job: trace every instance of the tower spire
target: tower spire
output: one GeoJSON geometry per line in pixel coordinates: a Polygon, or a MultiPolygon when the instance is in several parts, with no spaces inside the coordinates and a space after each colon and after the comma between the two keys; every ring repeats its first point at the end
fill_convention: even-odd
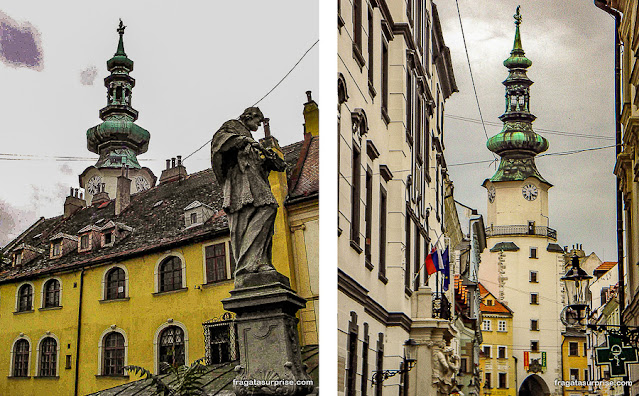
{"type": "Polygon", "coordinates": [[[513,47],[509,57],[502,63],[510,70],[507,79],[503,82],[506,93],[505,112],[499,118],[503,123],[503,127],[500,133],[490,138],[487,143],[488,149],[500,156],[501,160],[499,168],[490,180],[491,182],[503,181],[524,180],[529,177],[534,177],[545,183],[549,184],[541,175],[537,169],[534,160],[536,155],[547,150],[549,145],[547,140],[533,131],[532,124],[536,118],[530,111],[530,86],[534,83],[527,77],[526,70],[533,64],[525,55],[521,41],[520,27],[522,19],[519,5],[514,16],[516,29],[513,47]]]}
{"type": "Polygon", "coordinates": [[[99,111],[99,115],[103,122],[87,131],[87,146],[89,150],[100,155],[99,159],[95,166],[99,168],[120,168],[124,166],[135,169],[140,167],[136,156],[147,151],[150,138],[149,132],[134,123],[138,117],[138,111],[131,106],[132,89],[135,85],[135,79],[128,75],[133,69],[134,62],[128,58],[124,50],[123,35],[126,27],[120,19],[118,28],[116,30],[119,35],[117,50],[113,57],[107,61],[107,68],[110,73],[104,80],[107,91],[107,105],[99,111]]]}

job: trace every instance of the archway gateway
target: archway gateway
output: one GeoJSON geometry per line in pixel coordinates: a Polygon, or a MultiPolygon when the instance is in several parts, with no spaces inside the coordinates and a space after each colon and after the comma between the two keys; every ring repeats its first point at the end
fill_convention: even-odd
{"type": "Polygon", "coordinates": [[[522,383],[520,387],[518,392],[518,396],[543,396],[550,395],[550,391],[545,381],[539,376],[535,374],[532,374],[525,379],[522,383]]]}

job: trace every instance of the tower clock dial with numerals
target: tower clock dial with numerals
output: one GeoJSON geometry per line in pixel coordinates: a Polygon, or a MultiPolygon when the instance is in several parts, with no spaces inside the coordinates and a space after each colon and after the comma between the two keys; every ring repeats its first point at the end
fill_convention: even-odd
{"type": "Polygon", "coordinates": [[[532,201],[536,199],[538,195],[538,191],[537,187],[531,184],[528,184],[522,187],[522,194],[525,199],[529,201],[532,201]]]}

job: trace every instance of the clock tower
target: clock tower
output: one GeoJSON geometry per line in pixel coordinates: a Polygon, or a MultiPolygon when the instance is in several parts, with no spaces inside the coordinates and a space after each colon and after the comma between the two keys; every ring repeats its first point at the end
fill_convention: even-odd
{"type": "MultiPolygon", "coordinates": [[[[561,333],[563,329],[559,320],[562,306],[562,293],[559,280],[563,261],[563,250],[557,243],[557,232],[549,227],[548,204],[548,191],[552,186],[541,174],[535,165],[535,157],[548,149],[549,145],[545,138],[534,132],[532,125],[536,118],[530,111],[530,88],[533,83],[527,76],[527,69],[533,64],[525,55],[522,45],[520,32],[521,16],[517,6],[514,44],[509,57],[503,63],[508,70],[508,76],[503,83],[505,87],[505,113],[499,117],[503,124],[502,131],[487,141],[487,148],[501,157],[500,165],[494,175],[483,183],[488,198],[486,224],[487,245],[490,249],[483,253],[480,274],[481,283],[513,310],[513,345],[508,352],[517,357],[516,389],[523,394],[532,388],[540,388],[549,394],[560,394],[554,383],[555,378],[561,378],[561,333]],[[541,367],[540,371],[531,371],[531,367],[541,367]]],[[[498,378],[500,367],[488,366],[486,373],[492,371],[492,378],[498,378]]]]}
{"type": "Polygon", "coordinates": [[[91,204],[93,195],[100,191],[107,192],[110,198],[115,198],[116,193],[117,179],[122,173],[121,168],[125,167],[129,168],[128,177],[132,180],[131,187],[131,193],[142,191],[155,185],[156,178],[150,169],[140,166],[137,155],[147,152],[151,133],[134,123],[138,117],[138,111],[131,106],[132,89],[135,85],[135,79],[128,74],[133,70],[133,61],[128,58],[124,50],[123,38],[125,27],[121,20],[118,28],[119,40],[116,52],[112,58],[107,61],[107,69],[111,74],[104,79],[107,90],[107,105],[99,111],[99,115],[103,122],[87,130],[87,148],[92,152],[99,154],[99,158],[95,165],[86,168],[80,176],[80,187],[84,188],[87,204],[91,204]]]}

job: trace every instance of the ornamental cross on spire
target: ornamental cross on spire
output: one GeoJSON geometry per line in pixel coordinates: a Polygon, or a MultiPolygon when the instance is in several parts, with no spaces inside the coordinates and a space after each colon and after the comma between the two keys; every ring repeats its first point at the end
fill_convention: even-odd
{"type": "Polygon", "coordinates": [[[518,26],[521,24],[522,17],[520,13],[520,5],[518,5],[516,9],[516,14],[513,16],[515,20],[515,25],[518,26]]]}
{"type": "Polygon", "coordinates": [[[122,36],[126,27],[123,23],[122,19],[120,17],[119,22],[119,26],[117,30],[118,33],[122,36]]]}

